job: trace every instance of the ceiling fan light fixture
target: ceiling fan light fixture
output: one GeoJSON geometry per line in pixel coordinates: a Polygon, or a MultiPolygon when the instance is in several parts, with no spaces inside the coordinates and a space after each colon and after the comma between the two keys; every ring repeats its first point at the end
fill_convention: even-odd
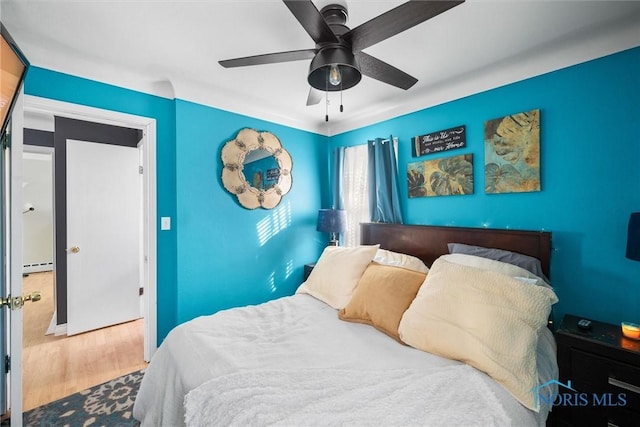
{"type": "Polygon", "coordinates": [[[332,46],[320,50],[313,59],[310,66],[308,77],[308,83],[313,87],[321,91],[336,91],[349,89],[359,83],[362,76],[355,58],[349,48],[342,46],[332,46]]]}

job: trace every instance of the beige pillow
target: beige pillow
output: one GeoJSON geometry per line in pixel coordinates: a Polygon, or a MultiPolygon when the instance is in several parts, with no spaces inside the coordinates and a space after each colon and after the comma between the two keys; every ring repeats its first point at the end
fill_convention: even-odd
{"type": "Polygon", "coordinates": [[[375,255],[379,245],[347,247],[331,246],[325,248],[308,278],[298,289],[295,293],[307,293],[337,309],[341,309],[348,303],[357,284],[368,265],[375,255]]]}
{"type": "Polygon", "coordinates": [[[514,397],[529,409],[540,410],[532,389],[537,386],[536,349],[539,332],[546,324],[551,307],[558,300],[553,291],[546,287],[528,285],[504,274],[450,262],[442,257],[434,262],[424,283],[413,302],[402,317],[399,328],[400,338],[407,344],[424,351],[464,362],[486,373],[509,390],[514,397]]]}
{"type": "Polygon", "coordinates": [[[380,264],[373,261],[366,269],[357,286],[349,303],[338,312],[338,317],[342,320],[353,322],[369,324],[400,342],[400,338],[398,334],[398,327],[402,316],[415,297],[427,274],[404,268],[380,264]]]}
{"type": "Polygon", "coordinates": [[[427,273],[429,269],[424,263],[424,262],[417,257],[384,249],[378,249],[376,254],[373,260],[381,264],[390,265],[409,269],[420,272],[427,273]]]}

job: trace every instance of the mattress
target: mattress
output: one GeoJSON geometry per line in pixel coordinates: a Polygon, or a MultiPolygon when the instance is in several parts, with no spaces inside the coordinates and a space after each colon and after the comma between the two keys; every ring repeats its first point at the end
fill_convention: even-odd
{"type": "MultiPolygon", "coordinates": [[[[313,406],[319,399],[314,393],[326,389],[320,384],[336,382],[341,377],[354,392],[350,396],[362,395],[362,401],[374,398],[365,394],[378,382],[380,390],[398,384],[409,395],[430,392],[419,385],[427,383],[430,374],[440,384],[449,384],[447,391],[450,401],[455,398],[455,413],[465,415],[454,423],[473,425],[482,424],[531,426],[544,425],[549,410],[544,405],[538,413],[525,408],[504,388],[488,376],[460,362],[433,355],[402,344],[368,325],[338,320],[337,310],[309,295],[299,294],[258,305],[231,309],[200,317],[176,327],[161,344],[146,371],[134,407],[134,416],[144,426],[185,426],[185,396],[190,403],[189,425],[214,422],[218,425],[250,423],[264,425],[293,423],[314,425],[325,419],[327,425],[352,423],[353,419],[344,418],[358,406],[356,402],[346,406],[343,415],[325,412],[324,417],[314,418],[303,411],[321,411],[322,406],[313,406]],[[264,394],[266,401],[260,403],[265,410],[252,414],[250,405],[243,409],[237,404],[261,393],[249,388],[261,383],[275,391],[264,394]],[[227,414],[233,407],[240,408],[237,415],[211,419],[219,410],[227,414]],[[475,399],[468,393],[472,376],[477,395],[475,399]],[[225,393],[241,398],[235,402],[224,400],[225,393]],[[277,402],[287,402],[286,408],[280,408],[277,402]],[[376,375],[380,380],[370,382],[376,375]]],[[[545,328],[538,342],[537,361],[540,385],[558,376],[553,335],[545,328]]],[[[400,399],[401,403],[386,411],[386,423],[403,423],[405,414],[417,404],[411,399],[400,399]]],[[[381,424],[366,417],[372,411],[362,411],[358,424],[381,424]]],[[[427,417],[439,408],[428,408],[430,399],[422,395],[422,405],[427,405],[427,417]]],[[[415,424],[429,424],[433,418],[415,419],[415,424]]],[[[444,386],[431,390],[434,395],[443,392],[444,386]]],[[[451,422],[450,414],[444,410],[440,415],[451,422]]],[[[336,407],[336,402],[325,401],[325,407],[336,407]]]]}

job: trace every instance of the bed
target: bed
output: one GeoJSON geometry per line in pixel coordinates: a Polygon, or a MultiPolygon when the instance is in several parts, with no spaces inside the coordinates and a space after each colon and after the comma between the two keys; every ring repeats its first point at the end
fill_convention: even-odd
{"type": "Polygon", "coordinates": [[[554,337],[546,325],[552,305],[558,300],[549,285],[551,236],[549,232],[369,223],[361,225],[361,246],[354,248],[326,248],[309,277],[294,295],[257,305],[231,309],[194,319],[173,329],[157,351],[147,369],[134,406],[134,416],[143,426],[264,425],[499,425],[544,426],[554,394],[558,372],[554,337]]]}

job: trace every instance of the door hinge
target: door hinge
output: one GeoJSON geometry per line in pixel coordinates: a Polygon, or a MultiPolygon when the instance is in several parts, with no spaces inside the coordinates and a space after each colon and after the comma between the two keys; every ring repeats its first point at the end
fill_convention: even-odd
{"type": "Polygon", "coordinates": [[[140,296],[144,295],[144,287],[140,287],[139,290],[139,294],[140,296]]]}
{"type": "Polygon", "coordinates": [[[10,136],[10,132],[8,129],[2,136],[0,141],[0,145],[2,149],[5,149],[10,148],[10,140],[11,140],[10,136]]]}
{"type": "Polygon", "coordinates": [[[139,166],[139,174],[143,174],[143,166],[139,166]]]}
{"type": "Polygon", "coordinates": [[[9,355],[5,355],[5,373],[9,373],[11,368],[11,358],[9,355]]]}

